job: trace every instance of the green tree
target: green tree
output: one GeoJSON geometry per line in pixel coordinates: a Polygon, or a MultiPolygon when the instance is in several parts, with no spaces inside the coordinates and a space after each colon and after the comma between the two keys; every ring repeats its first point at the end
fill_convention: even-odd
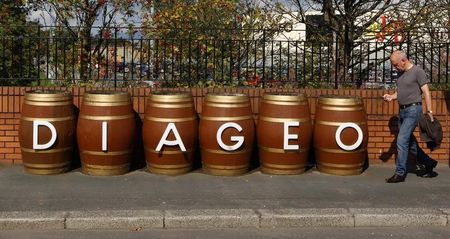
{"type": "Polygon", "coordinates": [[[79,44],[80,52],[80,78],[85,82],[89,77],[89,65],[90,55],[99,55],[99,51],[104,51],[104,40],[111,37],[111,28],[128,25],[129,19],[135,15],[140,14],[138,10],[143,11],[150,8],[152,4],[152,0],[59,0],[35,0],[33,6],[37,8],[52,13],[56,16],[56,24],[64,27],[79,44]],[[98,32],[99,39],[92,42],[93,32],[98,32]]]}
{"type": "Polygon", "coordinates": [[[143,21],[143,34],[152,39],[157,39],[156,43],[152,46],[157,53],[157,63],[162,62],[167,65],[166,60],[170,59],[170,65],[179,69],[189,69],[187,73],[180,72],[180,77],[183,82],[191,82],[195,78],[200,85],[206,80],[208,84],[225,83],[235,84],[239,79],[241,67],[248,68],[248,63],[253,61],[263,52],[255,50],[261,48],[263,41],[272,38],[278,31],[280,17],[276,14],[261,6],[254,0],[201,0],[195,1],[185,0],[181,1],[161,0],[155,4],[155,13],[144,16],[143,21]],[[173,58],[179,66],[173,66],[173,58]]]}
{"type": "Polygon", "coordinates": [[[417,20],[422,13],[422,9],[430,5],[430,1],[412,0],[400,0],[396,1],[388,0],[361,0],[357,1],[349,0],[288,0],[286,4],[281,4],[280,1],[263,1],[275,10],[285,14],[289,14],[292,18],[299,22],[306,24],[308,30],[320,28],[331,34],[318,35],[316,40],[328,42],[333,41],[332,50],[333,54],[330,63],[337,71],[330,74],[332,77],[337,76],[334,80],[336,87],[348,77],[349,71],[352,67],[351,60],[355,52],[362,54],[369,55],[382,49],[382,47],[390,46],[390,42],[395,41],[394,33],[399,30],[399,23],[401,22],[401,31],[407,31],[417,24],[417,20]],[[374,48],[364,52],[359,51],[360,46],[365,45],[370,41],[375,41],[376,34],[372,37],[367,37],[368,28],[372,27],[379,20],[381,16],[388,13],[400,21],[391,22],[376,31],[383,32],[390,31],[390,34],[386,40],[385,44],[379,44],[379,48],[374,48]],[[322,25],[318,26],[316,22],[310,21],[308,17],[312,12],[319,13],[323,15],[323,20],[322,25]]]}
{"type": "Polygon", "coordinates": [[[33,26],[26,26],[27,22],[26,16],[28,11],[28,8],[24,1],[12,0],[4,0],[0,2],[0,52],[2,53],[0,56],[0,76],[2,79],[0,85],[17,85],[26,84],[27,82],[26,76],[30,76],[32,74],[26,64],[27,57],[31,57],[30,51],[25,51],[25,49],[31,49],[31,44],[34,44],[28,37],[33,31],[33,26]]]}

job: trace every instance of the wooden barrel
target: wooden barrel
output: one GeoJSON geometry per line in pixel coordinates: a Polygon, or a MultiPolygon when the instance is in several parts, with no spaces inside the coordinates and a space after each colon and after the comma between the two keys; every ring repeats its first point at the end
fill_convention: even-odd
{"type": "Polygon", "coordinates": [[[308,158],[312,134],[312,126],[309,107],[307,99],[304,94],[296,93],[266,93],[262,98],[257,127],[257,139],[262,172],[273,174],[299,174],[305,171],[305,166],[308,158]],[[286,126],[287,132],[284,131],[286,126]]]}
{"type": "Polygon", "coordinates": [[[91,175],[114,175],[123,174],[129,171],[133,153],[133,149],[136,138],[136,124],[135,117],[130,96],[127,92],[101,91],[92,91],[84,93],[80,111],[77,129],[77,136],[83,173],[91,175]]]}
{"type": "Polygon", "coordinates": [[[75,146],[75,138],[76,116],[71,94],[67,92],[50,90],[35,90],[26,92],[22,108],[19,132],[19,138],[21,149],[24,168],[27,173],[44,175],[64,173],[70,169],[75,146]]]}
{"type": "Polygon", "coordinates": [[[342,175],[356,175],[362,172],[367,153],[368,134],[367,123],[367,117],[362,100],[358,97],[328,95],[324,95],[319,98],[316,111],[314,126],[314,145],[317,167],[319,171],[331,174],[342,175]]]}
{"type": "Polygon", "coordinates": [[[235,94],[220,93],[216,94],[206,94],[200,119],[199,131],[199,135],[201,154],[203,169],[207,174],[229,176],[243,174],[248,171],[251,157],[254,140],[254,122],[249,97],[244,94],[235,94]]]}
{"type": "Polygon", "coordinates": [[[145,150],[145,154],[148,170],[153,173],[171,175],[183,174],[192,170],[198,138],[198,118],[194,107],[192,95],[190,93],[174,92],[153,92],[148,99],[143,126],[143,139],[145,150]]]}

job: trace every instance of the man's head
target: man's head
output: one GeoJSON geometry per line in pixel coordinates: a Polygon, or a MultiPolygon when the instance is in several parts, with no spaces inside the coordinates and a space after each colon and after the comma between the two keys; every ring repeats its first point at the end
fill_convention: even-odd
{"type": "Polygon", "coordinates": [[[390,59],[392,66],[396,68],[398,71],[403,72],[407,70],[411,67],[412,63],[408,60],[407,56],[404,52],[400,50],[396,50],[391,54],[390,59]]]}

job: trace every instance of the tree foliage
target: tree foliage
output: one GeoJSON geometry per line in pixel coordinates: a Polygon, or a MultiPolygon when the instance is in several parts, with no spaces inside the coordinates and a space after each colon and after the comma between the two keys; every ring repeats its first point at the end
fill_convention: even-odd
{"type": "Polygon", "coordinates": [[[143,19],[143,26],[151,29],[146,34],[153,36],[171,38],[175,37],[192,38],[204,38],[213,37],[225,39],[233,37],[236,39],[250,36],[251,31],[257,29],[272,29],[277,27],[280,19],[266,8],[259,6],[256,1],[248,0],[243,1],[233,0],[205,0],[193,1],[185,0],[181,1],[161,0],[155,6],[155,13],[146,15],[143,19]]]}
{"type": "Polygon", "coordinates": [[[13,78],[14,80],[7,82],[2,79],[0,85],[22,85],[27,81],[23,76],[29,76],[34,73],[27,65],[25,60],[27,56],[30,56],[33,42],[26,38],[34,32],[33,26],[27,26],[27,24],[33,25],[33,23],[28,23],[26,18],[28,10],[28,7],[25,3],[25,1],[15,0],[2,0],[0,3],[0,52],[3,52],[0,56],[0,78],[6,79],[13,78]]]}
{"type": "Polygon", "coordinates": [[[143,21],[143,34],[152,39],[158,39],[157,45],[153,46],[158,53],[157,62],[163,62],[168,59],[177,61],[177,66],[170,66],[180,69],[192,69],[187,72],[180,73],[180,79],[196,79],[197,83],[201,85],[205,82],[212,85],[228,83],[247,79],[237,79],[247,74],[241,74],[240,67],[248,68],[249,62],[254,62],[257,54],[263,54],[255,49],[261,49],[264,40],[270,39],[279,31],[280,15],[261,5],[255,0],[201,0],[195,1],[185,0],[181,1],[161,0],[155,4],[155,13],[144,16],[143,21]],[[198,66],[202,66],[201,70],[198,66]]]}
{"type": "Polygon", "coordinates": [[[2,0],[0,3],[0,10],[1,8],[0,15],[0,35],[20,35],[26,32],[25,30],[25,26],[27,22],[26,16],[28,9],[25,4],[21,1],[13,0],[2,0]]]}
{"type": "Polygon", "coordinates": [[[111,38],[111,27],[116,27],[127,26],[131,22],[131,18],[139,14],[138,10],[143,11],[152,5],[152,0],[59,0],[36,0],[31,4],[36,8],[48,12],[50,15],[55,16],[55,21],[58,26],[63,26],[67,32],[69,32],[73,38],[77,40],[81,52],[80,63],[80,71],[81,79],[88,79],[89,61],[89,55],[98,55],[99,51],[103,51],[103,40],[111,38]],[[99,41],[92,41],[94,31],[99,37],[99,41]]]}
{"type": "MultiPolygon", "coordinates": [[[[355,53],[368,56],[380,50],[378,47],[390,46],[391,44],[400,44],[404,41],[409,30],[414,28],[426,21],[431,22],[424,17],[425,9],[430,9],[432,1],[410,0],[359,0],[355,1],[351,0],[289,0],[288,3],[289,8],[277,1],[275,4],[271,1],[265,1],[266,4],[272,6],[274,10],[290,15],[294,19],[301,23],[305,24],[307,29],[321,29],[330,34],[316,34],[317,40],[328,42],[334,42],[332,52],[336,52],[332,55],[331,65],[336,66],[337,74],[330,74],[336,77],[335,82],[341,82],[346,76],[353,66],[351,62],[352,57],[355,53]],[[384,42],[372,50],[363,52],[359,49],[361,45],[371,41],[380,41],[384,42]],[[307,16],[312,14],[321,15],[324,19],[319,25],[307,16]],[[379,24],[380,17],[389,16],[388,21],[384,25],[379,24]]],[[[432,11],[441,11],[437,7],[432,11]]]]}

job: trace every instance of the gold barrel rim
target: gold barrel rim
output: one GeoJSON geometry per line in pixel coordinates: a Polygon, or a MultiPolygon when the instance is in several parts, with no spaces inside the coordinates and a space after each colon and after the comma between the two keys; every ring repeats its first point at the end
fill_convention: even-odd
{"type": "Polygon", "coordinates": [[[356,96],[352,96],[332,95],[321,95],[319,98],[319,104],[328,105],[343,106],[347,106],[362,105],[362,100],[360,97],[356,96]]]}
{"type": "Polygon", "coordinates": [[[301,93],[289,92],[272,92],[270,93],[265,93],[263,96],[263,100],[266,101],[270,101],[289,102],[301,102],[306,101],[306,97],[305,94],[301,93]]]}
{"type": "Polygon", "coordinates": [[[129,93],[128,92],[114,91],[98,90],[94,90],[96,91],[89,91],[83,94],[83,102],[88,102],[105,103],[126,102],[131,102],[131,97],[129,93]]]}
{"type": "Polygon", "coordinates": [[[235,176],[242,175],[248,172],[249,168],[249,164],[241,165],[230,166],[222,165],[218,165],[208,164],[204,163],[202,169],[204,173],[216,176],[235,176]]]}
{"type": "Polygon", "coordinates": [[[68,101],[72,101],[72,97],[71,93],[65,91],[53,90],[46,90],[41,89],[37,90],[34,90],[26,91],[24,99],[27,101],[36,102],[55,102],[68,101]]]}
{"type": "Polygon", "coordinates": [[[120,175],[128,173],[130,169],[131,164],[129,163],[124,164],[120,165],[103,165],[87,164],[82,162],[81,169],[82,173],[89,175],[96,176],[109,176],[120,175]]]}
{"type": "Polygon", "coordinates": [[[149,97],[149,101],[156,102],[172,103],[181,102],[191,102],[192,100],[192,95],[190,92],[172,91],[155,91],[157,92],[152,92],[149,97]]]}
{"type": "Polygon", "coordinates": [[[247,94],[237,93],[208,93],[205,97],[205,101],[209,102],[226,103],[237,103],[248,102],[249,100],[249,98],[247,94]]]}

